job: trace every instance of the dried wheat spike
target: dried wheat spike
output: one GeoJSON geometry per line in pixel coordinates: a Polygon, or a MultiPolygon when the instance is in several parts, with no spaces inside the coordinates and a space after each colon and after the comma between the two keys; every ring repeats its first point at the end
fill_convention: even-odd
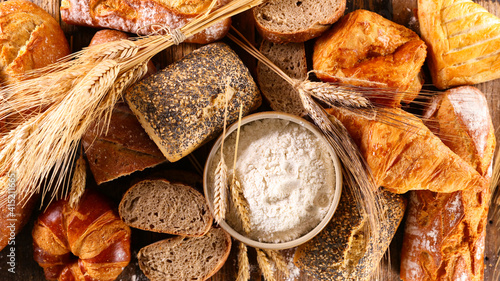
{"type": "Polygon", "coordinates": [[[257,261],[260,269],[266,281],[275,281],[274,274],[270,263],[266,255],[263,251],[264,250],[258,249],[256,247],[257,257],[257,261]]]}
{"type": "Polygon", "coordinates": [[[302,89],[311,93],[315,97],[321,100],[330,104],[335,103],[339,104],[343,106],[359,108],[364,108],[370,106],[370,102],[364,97],[352,91],[343,91],[340,87],[326,83],[322,82],[312,82],[307,80],[298,84],[302,89]]]}
{"type": "Polygon", "coordinates": [[[78,205],[81,198],[85,190],[87,173],[86,172],[86,164],[85,160],[83,156],[83,151],[81,151],[80,155],[76,163],[71,185],[71,189],[69,199],[69,204],[71,208],[73,208],[78,205]]]}
{"type": "Polygon", "coordinates": [[[136,43],[136,41],[126,40],[121,40],[117,41],[114,41],[101,44],[92,48],[88,48],[86,53],[81,56],[85,60],[94,61],[96,62],[106,60],[123,60],[135,56],[139,50],[139,47],[136,43]]]}
{"type": "Polygon", "coordinates": [[[237,214],[240,219],[242,223],[243,229],[245,233],[249,233],[251,229],[250,219],[248,210],[249,208],[248,202],[244,196],[243,191],[241,185],[236,176],[233,173],[233,179],[231,185],[230,184],[231,199],[233,203],[236,208],[237,214]]]}
{"type": "Polygon", "coordinates": [[[279,270],[287,276],[289,276],[289,271],[287,263],[286,263],[284,258],[281,253],[275,250],[264,250],[267,255],[275,264],[278,270],[279,270]]]}
{"type": "Polygon", "coordinates": [[[221,221],[224,220],[226,212],[227,190],[227,167],[222,156],[219,162],[215,171],[215,177],[214,200],[214,218],[216,222],[220,224],[221,221]]]}
{"type": "Polygon", "coordinates": [[[238,272],[236,281],[246,281],[250,280],[250,268],[247,250],[247,246],[243,243],[241,242],[239,243],[238,262],[238,272]]]}

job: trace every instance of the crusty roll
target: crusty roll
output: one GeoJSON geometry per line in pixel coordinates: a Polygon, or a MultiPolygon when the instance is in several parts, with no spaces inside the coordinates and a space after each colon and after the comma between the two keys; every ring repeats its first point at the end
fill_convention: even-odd
{"type": "Polygon", "coordinates": [[[500,78],[500,55],[498,51],[500,47],[500,19],[486,10],[480,5],[470,0],[418,0],[418,19],[421,35],[429,47],[429,56],[428,63],[432,76],[433,84],[440,89],[445,89],[455,86],[470,85],[500,78]]]}
{"type": "MultiPolygon", "coordinates": [[[[156,32],[165,32],[167,28],[174,29],[179,29],[198,15],[206,11],[212,1],[210,0],[170,0],[106,0],[102,1],[86,0],[73,1],[67,0],[62,0],[60,9],[62,20],[69,24],[115,29],[127,32],[144,35],[156,32]]],[[[203,44],[215,41],[223,38],[228,31],[231,24],[231,19],[227,19],[219,22],[201,32],[194,35],[186,40],[186,42],[203,44]]],[[[219,4],[223,5],[229,2],[229,0],[219,0],[219,4]]]]}
{"type": "Polygon", "coordinates": [[[0,3],[0,45],[1,49],[0,58],[0,82],[3,84],[12,80],[22,79],[22,76],[26,71],[46,66],[55,62],[70,53],[69,46],[62,30],[54,18],[38,6],[26,0],[12,0],[0,3]]]}
{"type": "Polygon", "coordinates": [[[410,190],[429,190],[437,192],[452,192],[477,186],[486,186],[487,182],[475,169],[453,152],[416,117],[398,108],[386,110],[390,123],[376,120],[369,120],[342,109],[332,109],[327,111],[341,121],[355,141],[372,172],[377,186],[382,186],[395,193],[404,193],[410,190]]]}
{"type": "Polygon", "coordinates": [[[401,92],[388,96],[379,97],[375,100],[380,103],[396,107],[402,101],[406,103],[411,102],[418,94],[422,85],[418,74],[426,58],[426,45],[414,32],[405,27],[392,22],[373,12],[362,10],[356,10],[343,17],[327,32],[317,39],[314,47],[313,60],[313,69],[318,71],[317,76],[324,81],[341,82],[361,86],[390,88],[401,92]]]}
{"type": "MultiPolygon", "coordinates": [[[[473,186],[466,189],[452,193],[437,193],[425,191],[417,191],[411,193],[406,225],[401,255],[401,266],[400,275],[403,280],[469,280],[478,281],[483,280],[484,272],[484,258],[486,227],[490,193],[489,186],[473,186]]],[[[482,175],[488,177],[492,160],[495,143],[494,131],[485,98],[480,91],[475,88],[467,86],[450,90],[439,96],[426,111],[426,116],[430,118],[432,128],[454,152],[476,169],[482,175]]]]}
{"type": "Polygon", "coordinates": [[[66,200],[60,200],[52,203],[35,223],[32,233],[34,246],[34,259],[44,270],[47,280],[114,280],[128,264],[130,260],[130,228],[122,222],[109,202],[96,193],[87,191],[83,196],[77,207],[71,208],[66,200]],[[79,260],[72,259],[72,255],[77,256],[79,260]]]}

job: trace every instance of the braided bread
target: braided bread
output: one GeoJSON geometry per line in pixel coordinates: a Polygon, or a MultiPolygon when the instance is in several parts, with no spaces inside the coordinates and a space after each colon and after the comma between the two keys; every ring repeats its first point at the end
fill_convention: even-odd
{"type": "Polygon", "coordinates": [[[114,280],[128,264],[130,260],[130,228],[122,222],[111,206],[109,202],[96,193],[86,192],[77,207],[71,208],[66,200],[60,200],[51,204],[35,223],[32,233],[34,246],[34,259],[44,270],[47,280],[114,280]]]}

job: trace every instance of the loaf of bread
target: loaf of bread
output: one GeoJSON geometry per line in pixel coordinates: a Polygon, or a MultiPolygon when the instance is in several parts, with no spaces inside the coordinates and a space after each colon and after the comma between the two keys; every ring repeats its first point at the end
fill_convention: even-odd
{"type": "MultiPolygon", "coordinates": [[[[410,200],[401,255],[401,266],[400,275],[403,280],[470,280],[479,281],[484,279],[484,262],[485,240],[488,209],[491,194],[488,186],[473,186],[473,187],[452,193],[437,193],[426,191],[415,191],[410,194],[410,200]]],[[[432,121],[431,126],[449,147],[458,155],[476,169],[482,175],[488,177],[492,161],[495,139],[493,127],[485,97],[475,88],[466,86],[449,90],[435,99],[431,107],[427,109],[426,115],[432,121]]]]}
{"type": "Polygon", "coordinates": [[[201,281],[206,280],[214,274],[223,266],[229,255],[231,247],[231,237],[225,231],[220,228],[213,228],[202,237],[191,237],[191,238],[179,236],[154,243],[141,249],[137,255],[140,268],[149,279],[153,281],[163,281],[186,280],[201,281]]]}
{"type": "Polygon", "coordinates": [[[169,161],[174,162],[187,155],[207,141],[213,138],[222,132],[227,83],[235,90],[228,102],[227,125],[237,120],[240,105],[243,105],[243,115],[247,114],[258,107],[261,103],[261,95],[249,71],[236,54],[225,43],[213,43],[196,50],[177,62],[170,65],[162,71],[135,84],[125,94],[125,99],[141,124],[169,161]]]}
{"type": "Polygon", "coordinates": [[[269,0],[252,9],[257,29],[264,38],[275,43],[304,42],[320,35],[324,32],[343,15],[346,7],[346,0],[326,0],[322,1],[312,0],[304,0],[300,1],[292,0],[269,0]]]}
{"type": "Polygon", "coordinates": [[[500,46],[500,19],[490,13],[478,4],[468,0],[418,0],[418,18],[421,35],[430,49],[428,63],[432,76],[433,84],[440,89],[463,85],[470,85],[500,78],[500,54],[498,50],[500,46]]]}
{"type": "Polygon", "coordinates": [[[87,191],[82,197],[79,204],[75,208],[71,208],[66,200],[60,200],[52,203],[38,219],[35,223],[32,233],[33,239],[34,259],[44,269],[46,280],[93,280],[110,281],[115,280],[130,261],[130,228],[121,221],[116,212],[108,201],[96,193],[87,191]],[[75,255],[79,260],[73,259],[75,255]]]}
{"type": "Polygon", "coordinates": [[[313,69],[318,71],[317,75],[322,81],[339,82],[360,86],[392,89],[379,96],[371,96],[372,100],[384,105],[395,106],[399,105],[401,101],[409,103],[417,96],[422,86],[419,74],[426,57],[426,45],[417,34],[405,27],[392,22],[373,12],[362,10],[357,10],[346,15],[316,41],[313,54],[313,69]]]}
{"type": "Polygon", "coordinates": [[[294,263],[303,271],[316,280],[349,280],[354,281],[369,280],[387,249],[405,213],[406,201],[402,196],[383,190],[380,197],[382,201],[380,205],[384,208],[381,217],[385,219],[380,223],[381,227],[378,236],[368,236],[369,231],[368,214],[359,211],[356,201],[348,188],[344,186],[339,204],[331,220],[324,230],[311,240],[298,247],[294,257],[294,263]]]}
{"type": "MultiPolygon", "coordinates": [[[[23,0],[11,0],[0,3],[0,85],[5,86],[23,79],[23,75],[30,70],[44,67],[55,62],[70,53],[69,46],[63,32],[55,19],[41,8],[31,2],[23,0]]],[[[23,200],[25,194],[21,193],[21,187],[16,186],[14,190],[16,194],[8,191],[10,184],[16,182],[14,173],[10,175],[2,171],[0,175],[0,250],[4,248],[8,243],[12,233],[17,234],[27,222],[34,206],[40,196],[36,194],[31,196],[29,201],[23,200]]],[[[18,125],[24,112],[19,112],[15,115],[1,118],[0,123],[0,137],[7,133],[18,125]]],[[[0,150],[4,148],[0,145],[0,150]]]]}
{"type": "MultiPolygon", "coordinates": [[[[361,153],[371,170],[377,186],[382,186],[395,193],[404,193],[410,190],[428,190],[436,192],[452,192],[479,186],[488,186],[487,181],[472,167],[453,152],[416,117],[398,108],[386,109],[385,113],[390,120],[385,123],[383,119],[369,120],[354,114],[344,109],[332,108],[327,111],[341,121],[359,148],[361,153]]],[[[382,114],[377,118],[383,118],[382,114]]]]}
{"type": "MultiPolygon", "coordinates": [[[[69,24],[115,29],[127,32],[143,35],[154,33],[164,33],[168,30],[179,29],[198,15],[205,12],[211,4],[211,0],[129,0],[106,0],[102,1],[80,0],[78,1],[62,0],[60,10],[62,20],[69,24]]],[[[226,19],[221,21],[199,33],[188,38],[186,42],[206,44],[223,38],[228,31],[231,24],[231,19],[226,19]]],[[[220,6],[229,2],[228,0],[218,0],[220,6]]]]}
{"type": "MultiPolygon", "coordinates": [[[[269,102],[271,108],[276,111],[284,112],[304,117],[307,113],[303,106],[297,90],[290,84],[269,68],[262,63],[258,61],[257,72],[257,79],[259,86],[264,98],[269,102]]],[[[297,43],[277,44],[270,41],[264,40],[260,47],[260,52],[273,62],[277,66],[293,79],[303,80],[307,78],[307,64],[305,47],[303,43],[297,43]]]]}
{"type": "Polygon", "coordinates": [[[137,183],[130,188],[124,195],[119,206],[119,212],[120,216],[125,223],[132,227],[150,231],[186,236],[203,236],[211,228],[213,219],[211,215],[206,201],[203,195],[193,188],[184,184],[174,183],[161,179],[154,180],[144,180],[137,183]]]}

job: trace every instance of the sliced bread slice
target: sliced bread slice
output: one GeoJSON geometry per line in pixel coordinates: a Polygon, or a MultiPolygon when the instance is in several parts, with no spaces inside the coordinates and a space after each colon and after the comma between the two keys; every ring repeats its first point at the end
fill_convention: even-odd
{"type": "Polygon", "coordinates": [[[172,183],[164,179],[142,180],[132,186],[124,195],[119,206],[119,212],[120,216],[125,223],[132,227],[144,230],[156,232],[187,236],[203,236],[211,227],[213,219],[209,211],[209,208],[203,195],[192,187],[178,183],[172,183]]]}
{"type": "Polygon", "coordinates": [[[139,266],[145,275],[152,281],[186,280],[199,281],[206,280],[214,274],[223,266],[229,255],[231,247],[231,238],[225,231],[219,228],[212,228],[208,233],[201,237],[190,238],[186,237],[176,237],[160,241],[142,248],[137,255],[139,266]]]}
{"type": "Polygon", "coordinates": [[[313,0],[269,0],[253,9],[253,13],[257,28],[260,34],[266,39],[276,43],[299,42],[304,42],[320,35],[325,31],[344,14],[346,4],[346,0],[327,0],[323,1],[313,0]]]}
{"type": "MultiPolygon", "coordinates": [[[[300,116],[308,114],[303,107],[297,90],[268,67],[259,62],[257,68],[257,78],[259,86],[263,95],[267,100],[273,110],[280,111],[300,116]]],[[[260,51],[277,66],[292,78],[302,80],[307,78],[307,63],[304,43],[296,43],[278,44],[265,40],[261,43],[260,51]]]]}

